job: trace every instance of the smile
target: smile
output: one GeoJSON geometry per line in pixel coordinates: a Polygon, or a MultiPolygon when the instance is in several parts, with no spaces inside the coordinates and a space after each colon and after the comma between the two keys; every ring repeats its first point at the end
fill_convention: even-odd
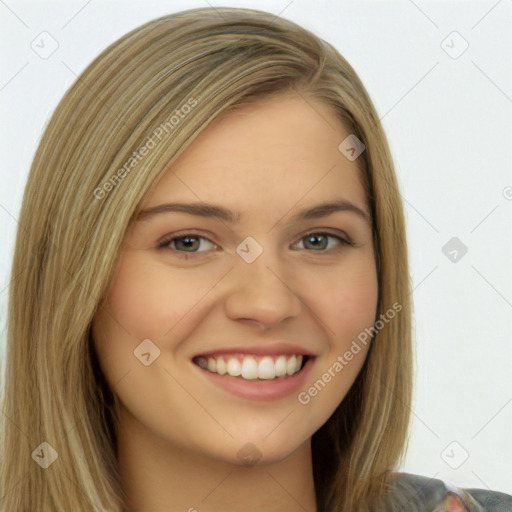
{"type": "Polygon", "coordinates": [[[221,392],[226,397],[235,395],[245,399],[260,401],[278,400],[293,397],[305,384],[318,354],[310,349],[305,342],[294,344],[276,341],[258,345],[254,344],[242,346],[231,345],[196,353],[191,359],[192,366],[196,369],[197,375],[211,389],[216,393],[221,392]]]}
{"type": "Polygon", "coordinates": [[[272,380],[294,375],[301,370],[307,359],[300,355],[267,355],[259,356],[255,355],[233,354],[214,357],[210,356],[199,356],[194,359],[195,364],[208,371],[223,376],[239,377],[244,380],[272,380]]]}

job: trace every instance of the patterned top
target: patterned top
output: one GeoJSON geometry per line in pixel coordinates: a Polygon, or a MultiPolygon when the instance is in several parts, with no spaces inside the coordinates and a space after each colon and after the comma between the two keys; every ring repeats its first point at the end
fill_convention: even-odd
{"type": "Polygon", "coordinates": [[[469,512],[471,506],[468,502],[468,497],[464,495],[464,491],[448,482],[442,480],[442,484],[444,487],[444,493],[443,497],[432,512],[469,512]]]}
{"type": "Polygon", "coordinates": [[[512,512],[512,496],[501,492],[481,489],[460,488],[446,481],[407,473],[394,473],[398,478],[396,482],[397,488],[408,506],[408,512],[462,512],[512,512]]]}

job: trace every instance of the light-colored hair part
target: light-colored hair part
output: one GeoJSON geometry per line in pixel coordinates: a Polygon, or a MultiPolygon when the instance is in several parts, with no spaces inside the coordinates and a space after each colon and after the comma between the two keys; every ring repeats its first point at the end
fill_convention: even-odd
{"type": "Polygon", "coordinates": [[[374,510],[392,478],[391,472],[404,457],[408,434],[412,378],[411,303],[403,210],[388,144],[371,101],[354,70],[332,46],[292,22],[260,11],[228,8],[204,8],[180,12],[151,21],[121,37],[93,61],[70,88],[54,112],[37,149],[24,194],[14,254],[8,311],[7,356],[2,414],[0,459],[2,507],[4,512],[23,510],[123,511],[123,498],[117,466],[115,440],[117,427],[113,404],[115,397],[102,375],[91,341],[91,323],[110,286],[127,228],[137,215],[143,201],[172,163],[211,122],[232,110],[274,94],[289,92],[320,99],[331,105],[348,131],[363,141],[367,148],[357,161],[373,219],[379,295],[376,319],[398,302],[403,309],[375,335],[362,370],[340,406],[312,440],[315,481],[319,511],[374,510]],[[93,192],[107,182],[160,125],[192,98],[198,101],[192,110],[100,200],[93,192]],[[58,451],[58,460],[45,470],[31,459],[31,453],[44,440],[58,451]]]}

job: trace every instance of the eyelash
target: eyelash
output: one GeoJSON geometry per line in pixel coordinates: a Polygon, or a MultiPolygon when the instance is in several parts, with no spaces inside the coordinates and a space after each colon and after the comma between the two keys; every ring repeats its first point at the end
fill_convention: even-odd
{"type": "MultiPolygon", "coordinates": [[[[183,259],[188,259],[192,256],[193,257],[198,254],[202,254],[209,251],[199,251],[191,252],[181,251],[168,247],[173,241],[189,237],[206,240],[214,245],[217,245],[209,239],[198,233],[190,232],[183,232],[170,235],[166,237],[160,242],[158,247],[162,249],[168,249],[177,254],[177,256],[183,259]]],[[[309,249],[304,249],[307,251],[324,253],[337,252],[341,250],[346,246],[355,246],[351,241],[333,233],[321,231],[312,231],[302,236],[297,243],[299,243],[305,238],[312,235],[325,235],[329,237],[337,239],[340,243],[339,247],[332,249],[315,250],[309,249]]]]}

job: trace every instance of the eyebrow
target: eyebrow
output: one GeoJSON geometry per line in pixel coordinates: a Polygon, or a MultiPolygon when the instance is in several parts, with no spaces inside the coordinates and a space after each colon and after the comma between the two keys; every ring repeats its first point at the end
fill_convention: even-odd
{"type": "MultiPolygon", "coordinates": [[[[205,203],[184,203],[175,202],[171,203],[163,204],[141,211],[136,220],[145,220],[158,214],[172,212],[179,212],[202,217],[213,218],[225,221],[232,224],[238,223],[241,218],[240,214],[217,205],[205,203]]],[[[370,215],[366,212],[354,204],[345,200],[340,199],[321,203],[309,208],[303,209],[294,215],[286,224],[291,224],[300,221],[325,217],[333,213],[342,211],[355,213],[371,226],[372,224],[370,215]]]]}

